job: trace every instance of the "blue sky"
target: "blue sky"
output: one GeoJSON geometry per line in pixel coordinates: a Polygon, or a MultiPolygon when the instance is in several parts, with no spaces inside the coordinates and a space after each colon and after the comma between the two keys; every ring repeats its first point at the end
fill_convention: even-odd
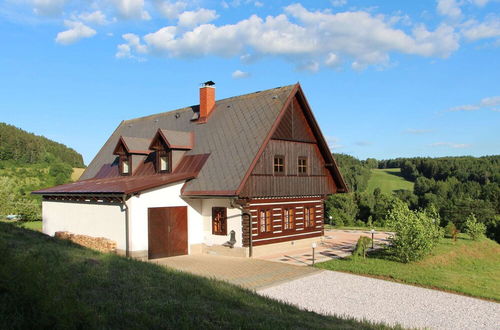
{"type": "Polygon", "coordinates": [[[500,0],[378,1],[335,0],[329,1],[252,1],[78,0],[5,0],[0,3],[0,38],[2,45],[0,56],[0,120],[63,143],[82,153],[87,164],[122,120],[170,110],[198,103],[198,89],[201,82],[211,79],[217,83],[217,99],[300,82],[333,151],[351,154],[362,159],[369,157],[383,159],[404,156],[488,155],[500,152],[500,0]]]}

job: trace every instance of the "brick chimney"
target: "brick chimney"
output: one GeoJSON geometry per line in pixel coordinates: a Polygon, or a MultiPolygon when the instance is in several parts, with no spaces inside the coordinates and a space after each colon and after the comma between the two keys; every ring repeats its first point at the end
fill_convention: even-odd
{"type": "Polygon", "coordinates": [[[208,81],[202,84],[204,85],[200,89],[200,104],[199,121],[206,121],[208,117],[212,111],[215,107],[215,83],[212,81],[208,81]]]}

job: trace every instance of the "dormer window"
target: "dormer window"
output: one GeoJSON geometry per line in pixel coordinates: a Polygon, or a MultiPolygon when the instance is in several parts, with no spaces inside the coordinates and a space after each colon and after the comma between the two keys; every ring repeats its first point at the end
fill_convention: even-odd
{"type": "Polygon", "coordinates": [[[170,172],[171,172],[171,152],[164,150],[161,150],[157,151],[157,172],[161,173],[170,172]]]}
{"type": "Polygon", "coordinates": [[[120,171],[122,175],[130,175],[131,169],[131,160],[130,162],[131,157],[129,155],[125,155],[120,157],[120,171]]]}

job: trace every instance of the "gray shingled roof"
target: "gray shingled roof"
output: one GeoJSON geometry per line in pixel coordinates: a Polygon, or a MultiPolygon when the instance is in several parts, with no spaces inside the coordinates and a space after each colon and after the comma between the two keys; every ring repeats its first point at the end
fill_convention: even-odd
{"type": "Polygon", "coordinates": [[[149,146],[151,142],[151,138],[147,139],[148,138],[139,138],[135,137],[123,136],[123,140],[129,152],[134,151],[142,151],[148,153],[149,153],[149,146]]]}
{"type": "Polygon", "coordinates": [[[253,160],[295,85],[287,86],[235,97],[220,100],[216,102],[216,107],[205,124],[190,121],[194,112],[198,111],[198,106],[194,106],[149,116],[123,121],[104,145],[83,174],[80,180],[93,178],[99,171],[101,167],[114,161],[113,149],[121,136],[151,139],[159,129],[194,132],[195,141],[193,149],[188,151],[187,155],[210,153],[210,156],[196,178],[188,182],[185,187],[184,192],[210,192],[221,191],[234,192],[242,181],[253,160]]]}

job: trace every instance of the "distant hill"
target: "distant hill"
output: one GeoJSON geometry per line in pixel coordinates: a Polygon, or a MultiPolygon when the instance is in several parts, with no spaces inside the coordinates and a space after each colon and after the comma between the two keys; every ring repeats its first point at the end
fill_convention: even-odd
{"type": "Polygon", "coordinates": [[[52,186],[66,183],[79,178],[84,166],[81,154],[66,146],[43,137],[30,133],[11,125],[0,123],[0,220],[7,215],[16,215],[26,220],[36,220],[41,218],[41,200],[40,196],[31,195],[31,191],[52,186]]]}
{"type": "Polygon", "coordinates": [[[400,190],[408,190],[413,192],[414,183],[403,178],[401,174],[401,170],[398,168],[392,168],[390,169],[372,169],[371,174],[366,191],[372,193],[376,188],[380,188],[382,193],[391,193],[400,190]]]}
{"type": "Polygon", "coordinates": [[[10,161],[18,164],[57,163],[62,163],[70,165],[72,167],[84,167],[83,159],[81,154],[63,144],[50,140],[44,137],[33,134],[11,125],[4,123],[0,123],[0,161],[10,161]]]}

